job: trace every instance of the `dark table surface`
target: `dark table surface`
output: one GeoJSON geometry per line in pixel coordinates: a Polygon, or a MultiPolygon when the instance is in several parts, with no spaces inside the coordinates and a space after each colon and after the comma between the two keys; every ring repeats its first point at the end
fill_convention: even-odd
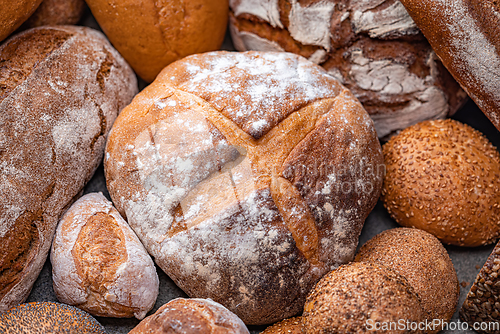
{"type": "MultiPolygon", "coordinates": [[[[445,246],[452,260],[461,284],[459,305],[452,321],[458,321],[458,312],[476,276],[492,250],[494,245],[470,248],[451,246],[445,246]]],[[[465,106],[455,114],[452,118],[468,124],[483,133],[496,147],[500,147],[500,133],[470,99],[465,106]]],[[[377,234],[387,229],[398,227],[397,223],[391,218],[380,201],[366,220],[359,242],[360,246],[377,234]]],[[[52,288],[51,267],[48,259],[41,273],[35,284],[27,301],[58,301],[52,288]]],[[[160,293],[151,314],[168,301],[177,297],[186,297],[182,290],[177,287],[161,269],[156,267],[160,281],[160,293]]],[[[98,317],[98,321],[105,326],[108,333],[127,333],[140,322],[135,319],[119,319],[98,317]]],[[[101,192],[109,198],[105,183],[102,164],[85,189],[85,193],[96,192],[101,192]]],[[[100,29],[88,11],[83,21],[83,25],[100,29]]],[[[250,333],[260,333],[266,326],[249,326],[250,333]]],[[[229,36],[225,41],[222,48],[226,50],[233,50],[229,36]]],[[[474,333],[473,331],[449,330],[441,333],[474,333]]],[[[144,88],[146,83],[140,82],[140,88],[144,88]]]]}

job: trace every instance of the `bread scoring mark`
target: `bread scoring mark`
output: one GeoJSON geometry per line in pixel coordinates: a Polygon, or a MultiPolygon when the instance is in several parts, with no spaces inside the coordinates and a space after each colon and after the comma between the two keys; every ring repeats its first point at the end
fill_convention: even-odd
{"type": "Polygon", "coordinates": [[[277,0],[230,0],[229,3],[236,16],[243,14],[250,14],[255,16],[269,23],[273,27],[277,27],[283,29],[284,27],[280,20],[279,1],[277,0]]]}
{"type": "Polygon", "coordinates": [[[389,37],[393,38],[408,35],[417,35],[420,31],[400,1],[396,1],[388,7],[378,11],[373,11],[366,8],[356,9],[351,12],[351,22],[355,33],[368,33],[371,38],[379,38],[383,39],[389,37]]]}
{"type": "Polygon", "coordinates": [[[178,36],[183,28],[185,15],[185,7],[184,0],[173,1],[163,0],[152,0],[154,4],[156,18],[162,38],[161,39],[167,53],[173,53],[173,59],[181,58],[176,47],[170,44],[170,42],[179,40],[178,36]]]}
{"type": "Polygon", "coordinates": [[[303,8],[298,0],[291,0],[291,9],[289,15],[289,24],[288,29],[292,37],[303,44],[308,45],[315,45],[323,47],[325,50],[330,51],[331,47],[331,39],[330,24],[331,18],[335,9],[335,3],[332,1],[322,1],[311,4],[303,8]]]}
{"type": "Polygon", "coordinates": [[[391,113],[381,113],[371,115],[379,138],[390,134],[399,129],[405,128],[420,121],[445,117],[449,109],[447,97],[442,90],[435,86],[429,84],[435,81],[435,73],[432,69],[436,67],[434,54],[429,55],[428,62],[431,72],[427,77],[421,78],[411,72],[408,66],[389,60],[373,60],[365,57],[361,49],[355,49],[351,54],[352,65],[349,75],[358,87],[365,90],[374,91],[386,95],[411,94],[413,97],[407,105],[391,113]]]}
{"type": "Polygon", "coordinates": [[[239,31],[234,25],[230,25],[231,33],[233,42],[238,50],[244,51],[255,50],[268,51],[281,52],[285,51],[279,44],[275,42],[259,36],[250,32],[243,31],[239,31]]]}

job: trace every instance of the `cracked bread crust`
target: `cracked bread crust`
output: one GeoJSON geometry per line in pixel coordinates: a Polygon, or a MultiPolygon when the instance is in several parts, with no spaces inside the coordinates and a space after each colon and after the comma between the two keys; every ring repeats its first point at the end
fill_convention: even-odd
{"type": "Polygon", "coordinates": [[[138,75],[147,82],[152,82],[160,71],[169,64],[188,55],[219,49],[224,39],[228,17],[228,0],[191,0],[187,1],[151,0],[144,1],[134,0],[118,1],[88,0],[87,3],[96,19],[110,41],[129,63],[138,75]]]}
{"type": "Polygon", "coordinates": [[[363,1],[345,0],[309,1],[287,0],[257,0],[249,2],[238,0],[230,0],[230,30],[236,50],[281,51],[297,53],[322,66],[355,94],[373,119],[379,138],[386,138],[402,129],[426,119],[444,118],[454,113],[465,101],[466,95],[442,65],[399,0],[371,0],[363,1]]]}
{"type": "Polygon", "coordinates": [[[0,171],[0,237],[2,241],[0,264],[0,310],[5,310],[25,300],[47,256],[59,217],[64,208],[74,201],[101,161],[107,134],[117,114],[132,98],[137,91],[137,82],[132,70],[101,34],[88,28],[68,27],[44,27],[27,31],[11,38],[0,47],[0,143],[0,153],[2,160],[0,171]]]}
{"type": "Polygon", "coordinates": [[[237,314],[246,324],[267,324],[295,315],[301,311],[307,293],[323,274],[343,263],[352,260],[364,220],[375,204],[382,185],[382,161],[381,149],[371,119],[351,93],[318,66],[290,53],[249,52],[245,53],[215,52],[187,57],[169,66],[120,115],[111,132],[106,149],[105,170],[108,189],[117,208],[123,214],[160,267],[191,297],[212,298],[237,314]]]}

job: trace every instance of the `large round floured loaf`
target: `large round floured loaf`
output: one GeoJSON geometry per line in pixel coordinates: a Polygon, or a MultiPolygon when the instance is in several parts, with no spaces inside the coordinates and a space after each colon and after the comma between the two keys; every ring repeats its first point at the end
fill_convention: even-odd
{"type": "Polygon", "coordinates": [[[152,309],[158,296],[159,282],[154,263],[130,227],[107,199],[100,193],[91,193],[82,197],[67,210],[59,222],[52,245],[51,254],[52,274],[54,291],[61,302],[78,307],[96,316],[113,317],[134,317],[142,320],[148,311],[152,309]]]}
{"type": "Polygon", "coordinates": [[[379,137],[386,137],[398,131],[423,120],[441,118],[454,113],[466,99],[466,95],[442,65],[399,0],[310,0],[306,1],[290,0],[231,0],[230,30],[236,49],[243,51],[249,50],[294,52],[322,65],[329,73],[341,81],[360,101],[373,119],[379,137]]]}
{"type": "Polygon", "coordinates": [[[401,0],[403,4],[431,44],[436,53],[453,76],[500,131],[500,6],[499,0],[458,0],[454,1],[432,0],[401,0]]]}
{"type": "Polygon", "coordinates": [[[137,90],[137,82],[134,73],[123,59],[111,46],[102,34],[89,28],[67,27],[39,27],[13,37],[0,46],[0,165],[0,278],[0,310],[8,309],[26,298],[46,259],[59,217],[63,209],[73,201],[93,174],[102,159],[107,134],[120,109],[129,103],[137,90]]]}
{"type": "Polygon", "coordinates": [[[128,221],[159,266],[191,297],[210,298],[224,305],[249,324],[266,324],[297,314],[301,310],[306,294],[319,278],[329,270],[352,259],[364,220],[375,204],[381,187],[383,170],[381,150],[371,119],[353,95],[320,67],[297,55],[286,53],[249,52],[245,53],[214,52],[187,57],[165,68],[153,84],[140,93],[118,118],[108,138],[105,161],[106,180],[113,202],[128,221]]]}

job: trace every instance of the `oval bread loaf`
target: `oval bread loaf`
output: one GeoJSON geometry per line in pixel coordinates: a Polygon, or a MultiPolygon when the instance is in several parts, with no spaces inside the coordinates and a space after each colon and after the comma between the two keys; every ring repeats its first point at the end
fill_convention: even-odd
{"type": "Polygon", "coordinates": [[[208,299],[193,299],[177,298],[160,307],[153,315],[149,316],[131,331],[130,334],[165,334],[169,333],[186,334],[250,334],[244,323],[233,313],[220,304],[208,299]]]}
{"type": "Polygon", "coordinates": [[[247,324],[263,324],[275,322],[299,313],[309,290],[324,273],[353,258],[364,220],[376,203],[382,183],[382,160],[381,149],[371,119],[353,95],[320,67],[299,56],[288,53],[249,52],[245,53],[213,52],[184,58],[165,68],[154,83],[141,92],[116,120],[107,143],[105,169],[107,185],[114,203],[128,221],[159,266],[191,297],[210,298],[222,304],[235,313],[247,324]]]}
{"type": "Polygon", "coordinates": [[[111,46],[102,34],[89,28],[63,26],[65,27],[45,27],[29,30],[11,38],[0,47],[0,194],[0,310],[5,310],[24,300],[28,294],[46,259],[60,214],[65,207],[71,203],[94,173],[102,158],[107,134],[120,109],[129,103],[137,90],[137,82],[134,73],[123,59],[111,46]]]}
{"type": "Polygon", "coordinates": [[[230,30],[236,50],[284,51],[297,53],[323,66],[330,74],[338,79],[358,98],[374,121],[378,136],[384,138],[420,121],[445,117],[455,112],[467,98],[465,93],[446,70],[399,0],[310,0],[306,1],[290,0],[231,0],[230,30]]]}
{"type": "Polygon", "coordinates": [[[107,199],[101,193],[91,193],[82,197],[71,206],[62,217],[58,225],[52,246],[51,254],[52,272],[54,290],[60,302],[78,307],[96,316],[111,317],[134,317],[142,320],[147,312],[152,309],[158,295],[159,283],[154,263],[130,227],[107,199]]]}
{"type": "Polygon", "coordinates": [[[43,0],[39,7],[37,9],[21,27],[20,29],[27,29],[47,25],[75,25],[81,18],[85,9],[85,0],[43,0]]]}
{"type": "Polygon", "coordinates": [[[154,1],[132,0],[121,1],[113,0],[86,0],[95,18],[111,42],[129,63],[138,75],[147,82],[151,82],[164,67],[174,61],[191,54],[215,50],[219,49],[224,39],[228,17],[228,0],[200,0],[178,1],[160,0],[154,1]]]}

